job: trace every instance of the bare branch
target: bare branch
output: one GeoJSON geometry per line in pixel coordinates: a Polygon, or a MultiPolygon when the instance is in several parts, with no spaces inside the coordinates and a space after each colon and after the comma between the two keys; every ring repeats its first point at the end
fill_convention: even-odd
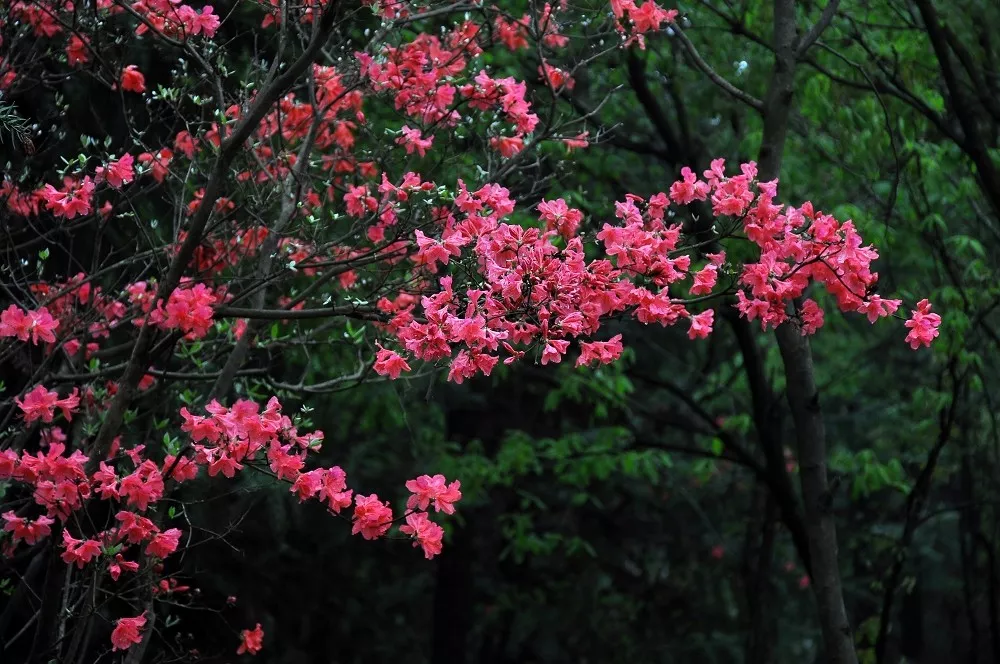
{"type": "Polygon", "coordinates": [[[683,31],[676,24],[670,27],[675,33],[683,46],[698,68],[714,83],[734,98],[759,112],[763,112],[764,102],[736,87],[716,72],[700,55],[694,45],[683,31]]]}
{"type": "Polygon", "coordinates": [[[828,0],[826,7],[817,21],[803,37],[798,45],[796,55],[800,60],[822,34],[829,25],[837,12],[840,0],[828,0]]]}

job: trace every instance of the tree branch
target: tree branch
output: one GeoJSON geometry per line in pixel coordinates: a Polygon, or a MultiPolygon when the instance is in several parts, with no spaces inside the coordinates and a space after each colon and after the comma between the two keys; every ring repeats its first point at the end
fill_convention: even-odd
{"type": "Polygon", "coordinates": [[[838,8],[840,0],[828,0],[827,4],[818,20],[802,38],[798,45],[796,55],[797,59],[801,59],[821,35],[829,25],[834,17],[838,8]]]}
{"type": "Polygon", "coordinates": [[[759,112],[764,112],[764,102],[736,87],[716,72],[700,55],[694,45],[683,31],[675,23],[671,28],[696,66],[700,70],[714,83],[734,98],[759,112]]]}
{"type": "MultiPolygon", "coordinates": [[[[222,193],[230,165],[240,149],[278,98],[294,83],[296,79],[312,62],[326,40],[334,21],[336,0],[328,0],[308,46],[292,64],[256,97],[250,108],[222,143],[198,209],[192,217],[186,238],[181,246],[157,292],[156,300],[165,300],[178,285],[200,242],[216,202],[222,193]]],[[[105,457],[113,439],[121,428],[125,412],[136,396],[138,385],[150,365],[150,352],[156,328],[146,325],[141,328],[126,369],[119,383],[119,389],[107,412],[105,420],[90,449],[91,463],[105,457]]],[[[87,468],[91,473],[96,468],[87,468]]]]}

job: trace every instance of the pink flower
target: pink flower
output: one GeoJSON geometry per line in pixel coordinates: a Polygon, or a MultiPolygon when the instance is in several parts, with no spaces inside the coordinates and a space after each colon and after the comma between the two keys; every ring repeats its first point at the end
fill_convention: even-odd
{"type": "Polygon", "coordinates": [[[150,541],[146,548],[146,553],[161,559],[165,558],[176,550],[179,544],[179,539],[183,532],[175,527],[154,536],[150,541]]]}
{"type": "Polygon", "coordinates": [[[705,295],[711,293],[717,282],[718,275],[717,270],[717,266],[713,264],[709,264],[694,275],[694,283],[689,291],[693,295],[705,295]]]}
{"type": "Polygon", "coordinates": [[[113,581],[117,581],[123,571],[134,573],[138,571],[139,567],[137,562],[125,560],[122,554],[118,553],[108,567],[109,575],[112,577],[113,581]]]}
{"type": "Polygon", "coordinates": [[[131,544],[136,544],[146,540],[153,536],[159,530],[151,520],[133,513],[124,510],[116,513],[116,519],[121,522],[117,529],[117,541],[127,540],[131,544]]]}
{"type": "Polygon", "coordinates": [[[22,539],[27,545],[32,545],[51,534],[51,526],[55,521],[44,514],[33,520],[29,520],[19,517],[11,510],[1,515],[5,522],[4,530],[13,533],[13,538],[15,543],[22,539]]]}
{"type": "Polygon", "coordinates": [[[0,480],[8,480],[13,476],[19,460],[19,455],[14,450],[8,449],[0,451],[0,480]]]}
{"type": "Polygon", "coordinates": [[[564,199],[560,198],[552,201],[543,201],[538,204],[539,219],[546,223],[547,230],[557,230],[561,236],[568,240],[576,235],[577,230],[583,218],[583,214],[580,210],[568,207],[564,199]]]}
{"type": "Polygon", "coordinates": [[[243,469],[243,465],[227,454],[224,453],[220,456],[210,461],[208,468],[208,473],[209,477],[215,477],[221,472],[223,476],[232,479],[237,472],[243,469]]]}
{"type": "Polygon", "coordinates": [[[390,529],[393,517],[391,509],[388,502],[382,503],[376,493],[369,496],[357,496],[355,500],[355,508],[353,520],[352,534],[361,534],[367,540],[376,539],[384,535],[390,529]]]}
{"type": "Polygon", "coordinates": [[[258,622],[253,630],[244,629],[241,633],[241,642],[237,652],[238,655],[248,653],[255,656],[262,648],[262,644],[264,633],[261,624],[258,622]]]}
{"type": "Polygon", "coordinates": [[[629,9],[629,18],[633,21],[636,31],[640,33],[651,31],[659,30],[661,23],[666,22],[672,22],[678,14],[677,10],[665,10],[658,5],[652,0],[646,0],[641,7],[629,9]]]}
{"type": "Polygon", "coordinates": [[[406,525],[400,526],[400,532],[414,538],[414,546],[422,546],[426,559],[431,559],[442,551],[442,540],[444,532],[441,526],[430,521],[426,512],[416,512],[406,517],[406,525]]]}
{"type": "Polygon", "coordinates": [[[182,130],[175,136],[174,145],[175,149],[181,152],[189,159],[193,159],[194,157],[197,146],[197,142],[187,130],[182,130]]]}
{"type": "Polygon", "coordinates": [[[134,160],[131,154],[127,153],[117,160],[109,162],[103,173],[105,180],[113,187],[117,189],[128,183],[132,182],[134,178],[133,164],[134,160]]]}
{"type": "Polygon", "coordinates": [[[191,35],[203,34],[210,38],[214,36],[221,23],[220,18],[214,14],[214,10],[212,6],[205,6],[200,14],[186,5],[182,5],[179,11],[186,30],[191,35]],[[189,10],[184,13],[184,9],[189,10]]]}
{"type": "Polygon", "coordinates": [[[185,422],[181,425],[181,430],[188,433],[191,437],[192,441],[196,443],[205,440],[212,443],[218,440],[222,433],[218,423],[211,418],[202,416],[192,415],[186,407],[182,407],[179,411],[185,422]]]}
{"type": "Polygon", "coordinates": [[[346,473],[339,467],[335,466],[328,469],[318,469],[300,474],[293,484],[291,491],[298,494],[300,501],[317,495],[319,500],[327,502],[328,509],[337,514],[351,505],[353,490],[346,490],[346,473]]]}
{"type": "Polygon", "coordinates": [[[368,213],[373,212],[378,208],[378,202],[374,197],[369,195],[369,191],[367,185],[356,186],[348,184],[347,191],[343,198],[346,208],[347,213],[352,216],[360,218],[364,216],[368,213]]]}
{"type": "Polygon", "coordinates": [[[408,126],[403,126],[401,136],[396,139],[396,144],[404,146],[407,154],[412,154],[415,150],[421,157],[425,156],[427,150],[431,148],[433,141],[433,136],[424,138],[419,129],[415,129],[408,126]]]}
{"type": "Polygon", "coordinates": [[[376,360],[374,367],[376,373],[383,376],[387,375],[394,380],[398,378],[401,373],[410,371],[410,368],[404,358],[394,351],[383,348],[378,344],[379,351],[377,351],[376,360]]]}
{"type": "Polygon", "coordinates": [[[122,618],[118,620],[111,636],[114,651],[127,649],[135,644],[141,643],[142,639],[141,632],[146,623],[145,611],[141,615],[130,618],[122,618]]]}
{"type": "Polygon", "coordinates": [[[100,542],[92,539],[84,540],[78,540],[70,536],[68,530],[63,529],[62,533],[65,550],[61,555],[62,560],[68,564],[76,563],[78,568],[82,569],[86,563],[101,555],[101,547],[100,542]]]}
{"type": "Polygon", "coordinates": [[[877,294],[873,294],[859,305],[857,310],[861,313],[865,313],[870,323],[874,323],[878,318],[892,315],[898,308],[902,304],[902,300],[887,300],[883,299],[877,294]]]}
{"type": "Polygon", "coordinates": [[[549,363],[560,363],[562,358],[569,346],[569,341],[563,340],[550,339],[543,347],[541,359],[541,364],[545,365],[549,363]]]}
{"type": "Polygon", "coordinates": [[[705,201],[706,200],[710,190],[709,184],[698,180],[696,174],[688,167],[684,167],[681,171],[682,180],[673,183],[670,188],[669,193],[670,199],[676,203],[683,205],[690,203],[695,200],[705,201]]]}
{"type": "Polygon", "coordinates": [[[811,299],[807,299],[803,304],[800,313],[802,324],[801,331],[803,335],[810,335],[815,333],[824,323],[824,313],[817,303],[811,299]]]}
{"type": "Polygon", "coordinates": [[[412,480],[407,481],[405,487],[413,494],[408,498],[407,509],[417,509],[426,510],[432,501],[436,511],[452,514],[454,513],[454,503],[459,501],[462,496],[460,490],[461,482],[457,480],[446,486],[446,479],[441,473],[434,476],[423,475],[412,480]]]}
{"type": "Polygon", "coordinates": [[[691,317],[690,321],[691,323],[688,333],[689,339],[702,338],[707,338],[712,330],[714,318],[714,310],[710,309],[691,317]]]}
{"type": "Polygon", "coordinates": [[[43,385],[38,385],[26,395],[23,401],[15,397],[15,402],[23,412],[25,423],[30,423],[39,419],[44,422],[52,422],[56,408],[60,409],[67,420],[72,420],[72,413],[79,405],[78,389],[74,388],[73,392],[66,398],[59,399],[57,392],[49,391],[43,385]]]}
{"type": "Polygon", "coordinates": [[[71,67],[80,64],[85,64],[89,59],[89,55],[84,41],[76,35],[72,35],[65,50],[67,57],[67,62],[71,67]]]}
{"type": "Polygon", "coordinates": [[[139,93],[145,92],[145,82],[143,74],[139,71],[135,65],[128,65],[123,71],[121,79],[121,85],[123,90],[139,93]]]}
{"type": "Polygon", "coordinates": [[[161,472],[164,474],[164,480],[172,479],[179,483],[195,479],[198,472],[198,465],[193,461],[186,457],[182,457],[178,460],[174,455],[166,455],[164,461],[161,472]],[[165,474],[169,472],[169,477],[165,474]]]}
{"type": "Polygon", "coordinates": [[[275,440],[268,449],[267,453],[270,468],[279,480],[295,481],[300,474],[305,462],[302,455],[291,452],[291,445],[282,446],[275,440]]]}
{"type": "Polygon", "coordinates": [[[551,65],[547,62],[543,61],[542,65],[538,66],[538,71],[541,78],[555,91],[557,91],[564,87],[568,90],[572,90],[575,86],[575,82],[568,72],[551,65]]]}
{"type": "Polygon", "coordinates": [[[595,361],[601,364],[608,364],[616,360],[620,357],[623,350],[622,339],[622,335],[619,333],[606,342],[580,342],[581,352],[575,366],[583,366],[595,361]]]}
{"type": "Polygon", "coordinates": [[[95,186],[91,179],[88,175],[78,186],[66,182],[64,190],[58,190],[50,184],[46,185],[41,191],[40,195],[46,206],[57,217],[63,217],[67,219],[72,219],[79,215],[88,215],[91,211],[91,201],[95,186]]]}
{"type": "Polygon", "coordinates": [[[562,139],[563,144],[567,146],[567,152],[571,153],[573,149],[584,149],[588,147],[590,143],[587,139],[590,131],[586,131],[574,137],[566,138],[562,139]]]}
{"type": "Polygon", "coordinates": [[[142,153],[138,156],[138,161],[143,164],[151,164],[151,173],[153,177],[158,183],[163,183],[169,173],[168,167],[173,157],[173,152],[167,148],[163,148],[154,154],[146,152],[142,153]]]}
{"type": "Polygon", "coordinates": [[[94,483],[93,489],[98,492],[99,496],[105,500],[112,498],[118,498],[118,479],[114,469],[107,465],[104,461],[100,461],[99,470],[94,472],[92,479],[94,483]]]}
{"type": "Polygon", "coordinates": [[[917,303],[917,309],[911,311],[911,318],[905,322],[905,326],[911,330],[907,335],[906,340],[914,350],[923,345],[930,346],[932,340],[940,334],[938,328],[941,322],[941,316],[931,312],[931,304],[926,298],[917,303]]]}
{"type": "Polygon", "coordinates": [[[162,497],[164,492],[164,484],[162,475],[157,465],[152,460],[146,460],[131,474],[122,478],[118,491],[119,495],[123,498],[127,498],[128,504],[135,507],[141,511],[145,511],[150,503],[154,503],[162,497]]]}
{"type": "Polygon", "coordinates": [[[165,307],[161,302],[157,302],[157,308],[150,312],[150,321],[163,329],[181,329],[190,340],[206,336],[213,323],[214,307],[221,299],[212,288],[202,283],[192,284],[190,280],[182,280],[181,285],[170,293],[165,307]]]}
{"type": "Polygon", "coordinates": [[[461,256],[461,246],[468,240],[459,232],[453,233],[440,241],[436,240],[425,235],[421,230],[417,229],[414,233],[419,250],[413,258],[414,263],[418,265],[428,265],[432,271],[436,271],[438,262],[447,266],[453,256],[461,256]]]}
{"type": "Polygon", "coordinates": [[[505,158],[510,158],[521,152],[524,148],[524,141],[522,137],[518,136],[510,137],[501,136],[499,137],[492,137],[490,140],[491,147],[498,151],[505,158]]]}
{"type": "Polygon", "coordinates": [[[35,346],[41,341],[53,344],[56,340],[54,333],[59,326],[59,321],[54,318],[44,306],[37,310],[25,312],[15,305],[11,305],[0,314],[0,337],[16,337],[23,342],[31,339],[35,346]]]}

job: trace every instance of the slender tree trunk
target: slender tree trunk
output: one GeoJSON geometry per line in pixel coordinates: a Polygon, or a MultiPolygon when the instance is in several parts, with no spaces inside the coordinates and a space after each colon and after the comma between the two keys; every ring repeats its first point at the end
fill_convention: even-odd
{"type": "Polygon", "coordinates": [[[827,456],[824,424],[815,382],[811,350],[807,339],[800,334],[796,326],[787,323],[777,328],[776,333],[785,367],[787,392],[797,436],[800,474],[805,511],[806,528],[812,565],[812,585],[817,602],[827,660],[832,664],[856,664],[857,658],[844,602],[838,562],[838,544],[834,518],[831,509],[826,460],[827,456]]]}
{"type": "Polygon", "coordinates": [[[782,436],[783,414],[777,406],[776,397],[766,374],[758,345],[749,322],[736,314],[735,309],[728,309],[723,314],[731,326],[741,351],[745,371],[750,389],[755,427],[770,479],[768,483],[804,568],[810,573],[812,569],[803,519],[790,475],[786,469],[782,436]]]}
{"type": "MultiPolygon", "coordinates": [[[[845,606],[838,562],[838,547],[835,523],[831,509],[826,461],[827,457],[825,430],[816,383],[810,343],[792,322],[777,327],[775,334],[784,364],[787,393],[796,435],[807,535],[812,566],[812,585],[818,606],[826,660],[832,664],[857,664],[857,657],[845,606]]],[[[763,109],[763,134],[758,163],[760,180],[766,181],[778,178],[791,115],[798,42],[794,0],[774,0],[774,42],[775,62],[763,109]]]]}
{"type": "Polygon", "coordinates": [[[975,506],[976,499],[970,452],[965,450],[962,457],[960,480],[965,507],[960,514],[958,525],[958,535],[960,547],[964,608],[969,631],[969,661],[978,663],[980,659],[980,626],[976,609],[977,589],[980,583],[976,561],[975,546],[975,534],[978,528],[979,515],[975,506]]]}

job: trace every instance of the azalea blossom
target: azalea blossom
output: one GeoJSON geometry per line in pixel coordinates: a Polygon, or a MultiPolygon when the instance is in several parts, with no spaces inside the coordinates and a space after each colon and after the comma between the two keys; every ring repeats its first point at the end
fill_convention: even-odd
{"type": "Polygon", "coordinates": [[[414,546],[419,546],[423,549],[426,559],[431,559],[442,552],[442,540],[444,532],[443,528],[429,520],[426,512],[416,512],[406,516],[406,524],[400,527],[400,533],[411,536],[414,540],[414,546]]]}
{"type": "Polygon", "coordinates": [[[122,89],[130,92],[141,93],[145,92],[145,78],[135,65],[129,65],[122,71],[121,82],[122,89]]]}
{"type": "Polygon", "coordinates": [[[121,618],[116,621],[115,627],[111,635],[111,639],[114,651],[127,649],[136,644],[141,643],[143,638],[141,633],[146,623],[146,613],[144,612],[138,616],[127,618],[121,618]]]}
{"type": "Polygon", "coordinates": [[[17,398],[13,399],[23,413],[25,423],[29,424],[37,420],[44,422],[52,422],[56,409],[60,410],[65,418],[70,421],[75,410],[79,406],[80,400],[78,395],[79,389],[75,387],[70,395],[60,400],[56,392],[47,390],[44,386],[38,385],[26,395],[23,400],[17,398]]]}
{"type": "Polygon", "coordinates": [[[375,539],[387,533],[392,523],[393,516],[388,502],[383,503],[375,493],[369,496],[357,496],[355,500],[355,509],[353,519],[352,534],[360,534],[367,540],[375,539]]]}
{"type": "Polygon", "coordinates": [[[460,490],[461,482],[456,480],[448,484],[446,478],[439,474],[433,476],[423,475],[412,480],[407,481],[405,486],[412,494],[407,501],[407,509],[417,509],[426,510],[432,502],[435,510],[449,514],[454,514],[454,503],[458,502],[462,496],[460,490]]]}
{"type": "Polygon", "coordinates": [[[255,655],[263,648],[263,638],[264,634],[261,624],[257,623],[254,629],[250,630],[246,629],[242,630],[240,635],[241,641],[236,654],[240,655],[247,653],[251,655],[255,655]]]}

